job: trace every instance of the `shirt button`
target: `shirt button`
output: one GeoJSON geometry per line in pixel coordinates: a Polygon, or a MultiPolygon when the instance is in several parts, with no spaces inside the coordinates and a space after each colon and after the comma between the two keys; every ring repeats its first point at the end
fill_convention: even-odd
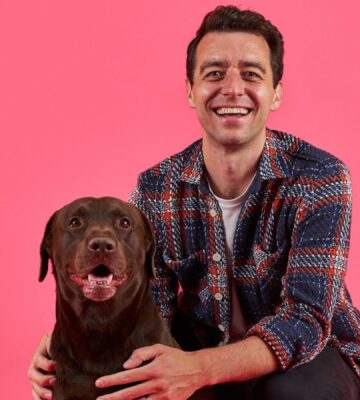
{"type": "Polygon", "coordinates": [[[215,209],[210,209],[210,213],[209,211],[210,215],[210,216],[215,217],[217,213],[215,209]]]}
{"type": "Polygon", "coordinates": [[[220,325],[219,323],[218,328],[221,332],[224,332],[225,330],[224,326],[221,324],[220,325]]]}
{"type": "Polygon", "coordinates": [[[212,258],[213,258],[214,261],[220,261],[221,259],[221,255],[218,253],[214,253],[212,258]]]}
{"type": "Polygon", "coordinates": [[[223,295],[219,292],[217,292],[214,297],[215,297],[216,300],[221,301],[223,299],[223,295]]]}

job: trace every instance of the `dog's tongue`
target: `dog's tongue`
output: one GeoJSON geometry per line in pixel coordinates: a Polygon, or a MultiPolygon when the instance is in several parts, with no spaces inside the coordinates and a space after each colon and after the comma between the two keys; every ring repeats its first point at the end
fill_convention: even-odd
{"type": "Polygon", "coordinates": [[[110,285],[111,282],[113,278],[113,274],[110,274],[106,276],[98,276],[91,273],[92,274],[88,274],[88,280],[92,286],[97,285],[103,286],[110,285]]]}

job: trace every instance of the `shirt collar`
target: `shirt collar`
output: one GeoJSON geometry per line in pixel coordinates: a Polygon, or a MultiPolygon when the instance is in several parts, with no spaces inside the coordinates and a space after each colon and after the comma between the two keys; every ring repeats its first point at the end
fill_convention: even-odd
{"type": "MultiPolygon", "coordinates": [[[[292,177],[293,163],[293,155],[298,150],[301,140],[293,136],[279,131],[266,129],[266,139],[260,161],[258,177],[262,180],[286,179],[292,177]]],[[[198,140],[190,147],[184,170],[181,175],[181,180],[188,183],[195,184],[199,184],[205,169],[202,148],[202,140],[198,140]]]]}
{"type": "Polygon", "coordinates": [[[280,131],[267,129],[265,143],[261,158],[259,167],[261,179],[264,180],[285,179],[293,177],[294,161],[294,156],[298,151],[302,141],[298,138],[280,131]]]}
{"type": "Polygon", "coordinates": [[[202,148],[202,138],[191,145],[188,150],[189,150],[188,156],[185,162],[185,167],[181,175],[181,180],[188,183],[195,184],[199,184],[202,176],[205,171],[205,167],[204,162],[202,148]]]}

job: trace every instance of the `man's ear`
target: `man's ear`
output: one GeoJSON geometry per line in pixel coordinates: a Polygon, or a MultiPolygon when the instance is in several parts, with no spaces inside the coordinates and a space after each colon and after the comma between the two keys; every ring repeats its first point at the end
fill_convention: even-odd
{"type": "Polygon", "coordinates": [[[273,111],[277,110],[280,106],[282,102],[283,96],[283,85],[281,81],[277,84],[277,85],[275,89],[273,99],[272,104],[270,108],[273,111]]]}
{"type": "Polygon", "coordinates": [[[195,108],[195,104],[193,96],[192,87],[192,85],[188,79],[186,81],[186,89],[188,104],[191,108],[195,108]]]}
{"type": "Polygon", "coordinates": [[[53,225],[57,215],[57,213],[54,213],[47,223],[41,243],[40,248],[41,265],[40,266],[39,281],[42,282],[45,278],[47,274],[48,270],[48,262],[51,257],[51,243],[52,239],[53,225]]]}

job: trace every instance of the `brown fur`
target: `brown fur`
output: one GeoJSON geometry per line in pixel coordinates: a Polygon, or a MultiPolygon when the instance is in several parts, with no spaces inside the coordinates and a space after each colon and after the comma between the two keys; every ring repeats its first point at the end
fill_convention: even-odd
{"type": "Polygon", "coordinates": [[[134,349],[156,343],[160,343],[171,346],[178,346],[155,309],[149,286],[149,279],[153,274],[153,262],[155,245],[149,222],[139,210],[129,204],[113,198],[84,198],[76,200],[55,213],[48,222],[41,245],[41,266],[39,280],[43,280],[47,274],[49,258],[51,260],[56,281],[56,323],[53,334],[50,351],[52,357],[57,361],[56,378],[54,389],[54,400],[95,400],[99,395],[114,391],[120,387],[107,390],[96,389],[94,382],[98,377],[124,370],[122,366],[134,349]],[[127,279],[117,287],[114,296],[104,300],[109,290],[96,285],[94,291],[89,285],[90,295],[98,301],[83,295],[88,283],[81,285],[72,278],[75,274],[85,281],[91,270],[95,274],[113,273],[113,281],[127,273],[127,279]]]}

